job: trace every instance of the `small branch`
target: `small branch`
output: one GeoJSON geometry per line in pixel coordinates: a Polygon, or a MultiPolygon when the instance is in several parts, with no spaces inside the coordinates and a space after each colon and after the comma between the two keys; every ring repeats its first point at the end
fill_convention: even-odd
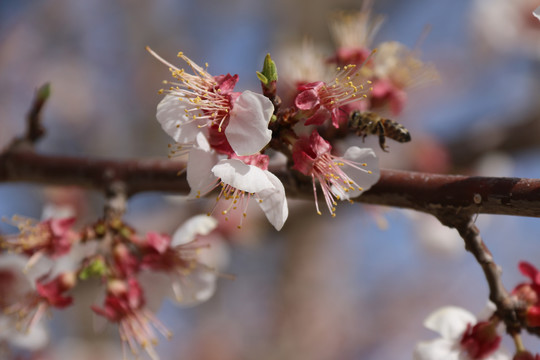
{"type": "Polygon", "coordinates": [[[45,131],[41,124],[41,115],[43,107],[50,95],[50,84],[46,83],[39,88],[36,92],[35,98],[32,105],[30,110],[27,116],[28,126],[27,128],[26,139],[33,144],[37,142],[45,133],[45,131]]]}
{"type": "Polygon", "coordinates": [[[492,255],[480,236],[479,230],[474,223],[471,216],[465,216],[446,211],[436,214],[441,223],[457,230],[464,241],[466,250],[473,254],[476,260],[481,266],[487,281],[489,288],[489,299],[496,305],[497,309],[496,314],[504,321],[508,333],[512,335],[519,333],[521,326],[517,313],[518,309],[518,304],[512,299],[502,283],[501,276],[501,269],[494,261],[492,255]]]}
{"type": "Polygon", "coordinates": [[[43,108],[50,95],[50,84],[46,83],[36,90],[35,96],[27,116],[27,126],[25,135],[21,137],[15,138],[8,148],[11,150],[18,150],[32,148],[35,144],[45,133],[45,131],[41,123],[41,116],[43,108]]]}

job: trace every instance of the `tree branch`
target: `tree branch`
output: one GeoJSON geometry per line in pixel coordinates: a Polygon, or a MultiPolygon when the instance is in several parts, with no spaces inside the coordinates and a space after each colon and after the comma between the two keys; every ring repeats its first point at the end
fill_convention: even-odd
{"type": "Polygon", "coordinates": [[[9,146],[9,148],[15,150],[28,149],[32,149],[36,142],[46,133],[41,123],[41,116],[43,108],[50,95],[50,84],[46,83],[36,90],[36,92],[33,101],[26,118],[26,132],[23,136],[15,138],[9,146]]]}
{"type": "MultiPolygon", "coordinates": [[[[479,213],[540,217],[540,179],[452,176],[391,170],[383,170],[379,182],[371,189],[354,200],[364,203],[413,209],[437,215],[442,210],[465,216],[473,215],[479,213]]],[[[28,182],[49,185],[71,185],[105,191],[115,182],[120,181],[125,185],[128,196],[147,191],[157,191],[179,193],[185,193],[190,190],[184,175],[178,176],[179,171],[185,167],[185,163],[166,160],[101,160],[37,154],[29,151],[6,151],[0,155],[0,182],[28,182]]],[[[276,172],[277,176],[283,181],[288,197],[313,198],[311,179],[300,177],[294,177],[285,172],[276,172]]]]}

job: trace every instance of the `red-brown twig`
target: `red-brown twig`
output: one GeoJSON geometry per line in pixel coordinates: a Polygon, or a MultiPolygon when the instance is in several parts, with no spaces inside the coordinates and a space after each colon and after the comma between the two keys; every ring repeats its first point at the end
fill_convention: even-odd
{"type": "MultiPolygon", "coordinates": [[[[456,176],[431,174],[392,170],[383,170],[379,181],[372,189],[354,200],[364,203],[406,208],[435,214],[441,209],[465,216],[480,213],[540,217],[540,180],[536,179],[456,176]]],[[[125,184],[127,196],[146,191],[157,191],[177,193],[186,193],[190,189],[184,176],[178,176],[178,172],[184,168],[185,163],[162,160],[106,160],[88,159],[38,154],[24,151],[7,151],[0,155],[0,182],[28,182],[49,185],[72,185],[99,190],[106,190],[114,181],[120,181],[125,184]]],[[[288,197],[309,198],[313,196],[311,182],[299,180],[285,172],[275,172],[283,181],[288,197]]]]}
{"type": "Polygon", "coordinates": [[[503,284],[500,276],[501,270],[494,260],[491,253],[481,238],[479,230],[476,226],[471,216],[458,214],[451,211],[440,211],[437,216],[441,223],[457,230],[464,241],[466,250],[472,254],[480,265],[483,271],[489,287],[489,299],[495,304],[497,308],[496,312],[498,317],[504,321],[508,333],[512,335],[520,333],[521,326],[518,314],[520,310],[520,304],[512,299],[503,284]]]}
{"type": "Polygon", "coordinates": [[[45,134],[45,130],[41,123],[41,113],[46,102],[50,95],[50,84],[46,83],[36,90],[36,92],[33,101],[26,118],[27,121],[26,132],[24,136],[15,138],[10,145],[9,148],[14,150],[17,149],[32,149],[36,142],[45,134]]]}

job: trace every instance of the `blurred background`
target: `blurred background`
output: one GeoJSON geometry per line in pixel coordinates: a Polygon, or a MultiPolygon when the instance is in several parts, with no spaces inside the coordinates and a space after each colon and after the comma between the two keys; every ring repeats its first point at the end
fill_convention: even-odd
{"type": "MultiPolygon", "coordinates": [[[[477,314],[485,307],[488,292],[480,267],[465,250],[456,232],[446,229],[428,216],[404,210],[344,204],[338,207],[337,217],[317,216],[312,202],[292,201],[290,216],[283,230],[277,234],[258,214],[250,214],[250,224],[240,231],[222,228],[228,243],[226,272],[236,275],[236,280],[221,279],[215,297],[198,307],[183,309],[165,303],[158,316],[175,333],[172,341],[162,340],[157,348],[163,359],[221,360],[234,359],[408,359],[417,341],[435,337],[421,325],[428,313],[444,305],[459,305],[477,314]]],[[[43,153],[112,158],[166,158],[169,139],[155,119],[156,106],[163,96],[156,93],[169,74],[166,68],[145,51],[146,44],[174,64],[179,50],[199,64],[208,63],[211,74],[240,74],[238,89],[260,91],[256,75],[267,52],[281,60],[307,36],[331,52],[333,48],[328,27],[328,18],[335,10],[359,11],[362,1],[333,0],[273,1],[239,0],[210,1],[168,0],[143,1],[1,0],[0,5],[0,144],[2,148],[21,132],[36,87],[50,81],[53,93],[43,113],[47,134],[37,147],[43,153]]],[[[384,14],[385,20],[373,44],[395,39],[411,48],[417,46],[424,61],[435,64],[441,80],[425,88],[411,89],[405,111],[396,119],[411,131],[413,142],[401,145],[390,141],[390,154],[380,152],[375,141],[365,141],[379,152],[382,167],[435,172],[540,178],[540,128],[538,98],[540,71],[540,23],[530,13],[539,4],[534,1],[475,1],[381,0],[374,3],[374,13],[384,14]]],[[[80,359],[119,359],[119,341],[115,327],[95,333],[90,313],[82,304],[96,301],[81,294],[78,305],[48,321],[53,341],[40,355],[45,359],[66,359],[74,353],[80,359]]],[[[488,246],[503,269],[503,280],[509,290],[523,280],[516,267],[521,259],[540,266],[539,221],[535,219],[480,215],[476,221],[488,246]]],[[[83,225],[102,215],[103,195],[72,189],[47,188],[25,184],[0,184],[0,216],[23,215],[39,219],[45,204],[69,204],[75,208],[83,225]]],[[[141,194],[131,199],[126,221],[142,232],[151,230],[171,232],[191,215],[206,212],[211,203],[185,201],[169,194],[141,194]]],[[[14,232],[7,224],[0,224],[1,233],[14,232]]]]}

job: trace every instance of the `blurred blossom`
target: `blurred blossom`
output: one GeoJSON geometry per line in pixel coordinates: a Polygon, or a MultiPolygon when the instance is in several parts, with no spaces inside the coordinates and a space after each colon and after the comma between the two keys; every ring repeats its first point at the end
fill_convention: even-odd
{"type": "Polygon", "coordinates": [[[61,340],[56,346],[45,353],[38,360],[55,360],[66,359],[89,360],[93,360],[97,359],[102,360],[117,360],[122,359],[122,352],[118,343],[113,341],[105,341],[81,339],[72,337],[68,337],[61,340]]]}
{"type": "Polygon", "coordinates": [[[472,360],[476,359],[493,360],[508,360],[512,357],[505,350],[499,347],[501,337],[497,333],[495,321],[478,321],[473,314],[462,308],[448,306],[439,309],[432,313],[424,322],[424,326],[429,329],[439,333],[442,337],[429,341],[425,341],[418,343],[413,356],[413,360],[472,360]]]}
{"type": "Polygon", "coordinates": [[[464,246],[463,241],[458,232],[454,229],[442,225],[438,219],[435,216],[410,210],[405,210],[405,212],[413,222],[415,233],[421,245],[428,251],[444,255],[456,255],[464,253],[464,246]]]}
{"type": "Polygon", "coordinates": [[[475,173],[479,176],[511,177],[514,173],[515,162],[513,158],[509,154],[501,152],[492,152],[485,155],[479,159],[475,166],[475,173]]]}
{"type": "MultiPolygon", "coordinates": [[[[301,44],[292,44],[280,50],[277,58],[278,72],[280,79],[280,91],[283,91],[283,99],[293,99],[297,92],[298,86],[309,83],[321,80],[332,78],[333,69],[325,63],[325,57],[327,53],[322,45],[311,39],[305,38],[301,44]]],[[[287,103],[284,105],[293,105],[287,103]]]]}
{"type": "Polygon", "coordinates": [[[516,0],[512,1],[500,0],[475,0],[471,12],[471,21],[480,41],[494,50],[510,54],[515,53],[521,53],[535,57],[540,57],[540,22],[535,18],[536,14],[532,12],[538,7],[538,1],[534,0],[516,0]]]}
{"type": "Polygon", "coordinates": [[[45,328],[42,322],[38,320],[30,328],[26,329],[20,327],[18,317],[7,314],[8,310],[32,292],[34,288],[31,278],[27,277],[23,272],[26,262],[25,258],[19,255],[11,254],[0,254],[0,348],[4,342],[13,346],[33,351],[40,349],[47,345],[49,337],[45,328]]]}
{"type": "Polygon", "coordinates": [[[340,66],[351,64],[360,65],[366,61],[370,54],[372,49],[372,42],[384,20],[384,17],[380,15],[373,15],[371,12],[372,0],[363,1],[362,11],[355,13],[356,12],[347,13],[343,12],[334,14],[330,26],[332,37],[336,46],[336,55],[330,60],[340,66]]]}

